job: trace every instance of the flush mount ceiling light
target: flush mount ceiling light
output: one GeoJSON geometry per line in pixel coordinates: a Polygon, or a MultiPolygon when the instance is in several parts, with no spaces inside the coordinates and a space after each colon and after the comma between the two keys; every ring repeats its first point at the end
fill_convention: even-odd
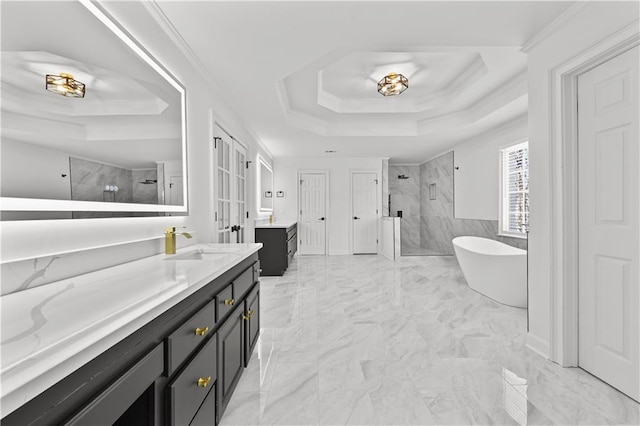
{"type": "Polygon", "coordinates": [[[405,91],[408,87],[408,79],[401,74],[393,73],[389,73],[383,78],[378,82],[378,92],[384,96],[388,96],[397,95],[405,91]]]}
{"type": "Polygon", "coordinates": [[[58,75],[46,75],[46,90],[67,97],[83,98],[85,95],[85,84],[78,81],[73,78],[73,75],[66,73],[61,73],[58,75]]]}

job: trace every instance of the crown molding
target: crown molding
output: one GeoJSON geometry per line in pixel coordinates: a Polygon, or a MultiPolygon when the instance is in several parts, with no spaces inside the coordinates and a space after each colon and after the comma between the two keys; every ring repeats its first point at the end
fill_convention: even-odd
{"type": "Polygon", "coordinates": [[[511,119],[497,125],[483,132],[455,143],[452,149],[454,150],[459,146],[467,143],[471,143],[480,141],[484,141],[497,138],[509,132],[522,129],[526,133],[528,129],[527,127],[528,123],[528,111],[511,119]]]}
{"type": "Polygon", "coordinates": [[[142,5],[161,28],[166,35],[171,39],[174,44],[188,60],[197,71],[206,83],[213,89],[216,89],[210,85],[211,77],[206,68],[199,58],[184,39],[163,11],[155,0],[151,1],[141,1],[142,5]]]}
{"type": "Polygon", "coordinates": [[[529,40],[521,47],[520,51],[524,53],[528,53],[535,47],[551,35],[568,20],[584,8],[589,0],[578,0],[570,6],[529,40]]]}
{"type": "MultiPolygon", "coordinates": [[[[215,93],[219,93],[220,89],[213,84],[214,79],[198,56],[189,45],[172,23],[158,4],[156,0],[140,2],[149,14],[171,40],[178,49],[187,59],[194,68],[211,91],[215,93]]],[[[245,123],[242,123],[245,131],[249,134],[256,144],[260,146],[266,153],[272,155],[270,150],[265,146],[252,128],[245,123]]],[[[228,105],[224,107],[229,110],[235,117],[241,117],[235,110],[228,105]]]]}

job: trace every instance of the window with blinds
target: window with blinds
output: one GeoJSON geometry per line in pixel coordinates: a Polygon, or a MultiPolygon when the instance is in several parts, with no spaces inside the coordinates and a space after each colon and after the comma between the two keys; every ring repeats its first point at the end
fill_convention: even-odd
{"type": "Polygon", "coordinates": [[[505,235],[525,238],[528,231],[529,215],[529,171],[528,142],[523,142],[504,149],[500,151],[501,165],[501,182],[500,225],[500,234],[505,235]]]}

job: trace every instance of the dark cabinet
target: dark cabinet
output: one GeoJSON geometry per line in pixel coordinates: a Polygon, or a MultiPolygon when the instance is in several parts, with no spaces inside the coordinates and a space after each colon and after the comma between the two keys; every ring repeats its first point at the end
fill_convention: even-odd
{"type": "Polygon", "coordinates": [[[254,276],[253,269],[246,269],[240,276],[233,280],[233,290],[235,300],[240,300],[252,286],[254,282],[254,276]]]}
{"type": "Polygon", "coordinates": [[[167,338],[167,375],[171,376],[195,349],[207,339],[212,332],[216,323],[215,312],[215,303],[212,301],[190,318],[181,326],[167,338]]]}
{"type": "Polygon", "coordinates": [[[127,424],[146,425],[154,425],[153,415],[155,399],[154,384],[164,372],[163,346],[158,346],[127,370],[114,382],[96,396],[69,420],[63,423],[68,426],[74,426],[123,425],[127,424]]]}
{"type": "Polygon", "coordinates": [[[244,318],[245,322],[245,338],[244,363],[245,367],[248,366],[251,356],[258,340],[260,328],[260,292],[259,285],[256,285],[249,295],[247,297],[245,301],[245,314],[244,318]]]}
{"type": "Polygon", "coordinates": [[[233,286],[234,285],[230,284],[221,291],[215,296],[217,308],[217,321],[221,321],[227,314],[233,310],[236,301],[233,297],[233,286]]]}
{"type": "Polygon", "coordinates": [[[215,385],[217,377],[216,352],[217,344],[217,336],[213,335],[186,366],[172,381],[169,385],[169,411],[170,425],[175,426],[188,425],[195,416],[211,388],[215,385]]]}
{"type": "Polygon", "coordinates": [[[166,425],[215,425],[222,416],[246,364],[246,347],[254,347],[259,331],[259,306],[258,257],[255,253],[218,277],[59,382],[1,420],[3,425],[115,425],[157,426],[166,425]]]}
{"type": "Polygon", "coordinates": [[[230,316],[218,332],[219,339],[218,350],[218,370],[219,374],[218,387],[218,404],[217,415],[221,418],[243,370],[244,364],[244,339],[243,316],[244,316],[243,303],[232,312],[230,316]]]}
{"type": "Polygon", "coordinates": [[[214,423],[214,419],[216,419],[216,384],[214,384],[208,394],[204,401],[200,407],[196,415],[189,425],[190,426],[212,426],[214,423]]]}
{"type": "Polygon", "coordinates": [[[282,276],[291,262],[297,249],[297,225],[295,224],[287,228],[281,227],[256,227],[255,232],[255,241],[263,244],[263,246],[259,251],[259,257],[262,270],[260,275],[267,276],[282,276]]]}

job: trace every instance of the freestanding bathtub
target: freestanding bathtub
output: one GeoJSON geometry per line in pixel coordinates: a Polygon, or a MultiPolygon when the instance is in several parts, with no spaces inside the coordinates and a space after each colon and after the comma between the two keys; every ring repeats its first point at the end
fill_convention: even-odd
{"type": "Polygon", "coordinates": [[[452,240],[456,256],[468,285],[476,291],[498,302],[511,306],[522,308],[527,308],[527,251],[510,246],[494,240],[479,237],[461,236],[452,240]]]}

